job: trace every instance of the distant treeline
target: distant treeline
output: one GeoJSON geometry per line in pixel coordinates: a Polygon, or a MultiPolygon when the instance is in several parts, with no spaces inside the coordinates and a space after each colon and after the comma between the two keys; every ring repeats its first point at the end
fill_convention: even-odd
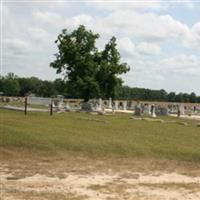
{"type": "MultiPolygon", "coordinates": [[[[38,96],[46,97],[50,97],[58,95],[62,95],[67,98],[78,98],[70,95],[68,91],[68,86],[67,82],[61,79],[57,79],[53,81],[42,80],[35,77],[25,78],[19,77],[12,73],[10,73],[5,76],[0,76],[0,92],[2,92],[4,96],[26,96],[24,95],[34,94],[38,96]]],[[[185,93],[181,93],[177,94],[174,92],[167,93],[165,90],[155,90],[140,88],[132,88],[128,86],[123,86],[118,89],[118,93],[116,99],[127,100],[133,100],[154,101],[158,101],[179,102],[183,102],[200,103],[200,96],[198,96],[194,93],[189,94],[185,93]]]]}
{"type": "Polygon", "coordinates": [[[200,96],[198,96],[193,92],[189,94],[185,93],[179,93],[177,94],[174,92],[167,93],[166,91],[162,89],[160,90],[154,90],[142,88],[133,88],[126,86],[122,86],[119,91],[119,99],[127,99],[127,100],[131,99],[135,100],[152,101],[158,101],[177,102],[183,102],[200,103],[200,96]]]}

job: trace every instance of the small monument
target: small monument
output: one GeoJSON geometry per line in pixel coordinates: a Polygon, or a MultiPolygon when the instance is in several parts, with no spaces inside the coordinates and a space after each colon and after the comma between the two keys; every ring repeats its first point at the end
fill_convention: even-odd
{"type": "Polygon", "coordinates": [[[70,110],[70,106],[68,100],[65,105],[65,110],[68,111],[70,110]]]}
{"type": "Polygon", "coordinates": [[[135,110],[134,115],[137,116],[141,116],[142,114],[141,104],[140,106],[139,102],[136,106],[135,104],[135,110]]]}
{"type": "Polygon", "coordinates": [[[114,109],[117,110],[120,108],[118,106],[119,104],[118,100],[115,100],[114,103],[114,109]]]}
{"type": "Polygon", "coordinates": [[[102,99],[100,97],[98,100],[98,105],[97,103],[98,107],[97,105],[97,111],[102,111],[102,99]]]}
{"type": "Polygon", "coordinates": [[[185,115],[185,109],[183,104],[181,104],[180,107],[180,115],[185,115]]]}
{"type": "Polygon", "coordinates": [[[148,104],[148,114],[151,115],[151,106],[152,105],[148,104]]]}
{"type": "Polygon", "coordinates": [[[151,116],[155,118],[156,117],[155,106],[156,105],[152,104],[151,109],[151,116]]]}
{"type": "Polygon", "coordinates": [[[123,101],[123,110],[127,110],[127,101],[123,101]]]}
{"type": "Polygon", "coordinates": [[[86,102],[84,102],[81,104],[81,108],[82,110],[87,112],[91,112],[96,110],[94,107],[94,103],[90,101],[86,102]]]}
{"type": "Polygon", "coordinates": [[[110,109],[112,109],[112,98],[109,98],[109,102],[108,107],[110,109]]]}

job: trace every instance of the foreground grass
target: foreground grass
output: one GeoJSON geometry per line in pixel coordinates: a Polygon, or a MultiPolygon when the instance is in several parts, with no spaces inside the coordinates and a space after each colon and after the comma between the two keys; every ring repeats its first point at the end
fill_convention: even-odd
{"type": "MultiPolygon", "coordinates": [[[[89,114],[81,113],[68,113],[56,114],[50,117],[47,113],[30,113],[26,116],[19,112],[0,110],[1,121],[0,128],[0,145],[3,150],[25,150],[37,153],[45,153],[50,155],[68,152],[74,152],[96,157],[106,156],[136,158],[154,158],[171,159],[181,161],[189,161],[200,162],[200,128],[195,125],[195,122],[187,121],[190,125],[188,126],[181,125],[177,123],[165,123],[145,121],[139,121],[131,119],[129,114],[118,114],[110,116],[93,116],[89,114]]],[[[173,120],[175,119],[166,117],[165,121],[173,120]]],[[[180,119],[176,120],[179,121],[184,121],[180,119]]]]}

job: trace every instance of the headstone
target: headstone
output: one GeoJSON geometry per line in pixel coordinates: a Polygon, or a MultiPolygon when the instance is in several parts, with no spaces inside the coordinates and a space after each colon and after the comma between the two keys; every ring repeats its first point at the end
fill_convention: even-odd
{"type": "Polygon", "coordinates": [[[68,100],[65,105],[65,109],[68,110],[70,110],[70,106],[68,100]]]}
{"type": "Polygon", "coordinates": [[[185,109],[183,104],[182,103],[179,107],[180,111],[180,115],[184,115],[185,113],[185,109]]]}
{"type": "Polygon", "coordinates": [[[103,107],[102,103],[102,99],[100,98],[99,97],[98,104],[98,110],[102,111],[100,110],[102,110],[102,105],[103,107]]]}
{"type": "Polygon", "coordinates": [[[151,115],[151,106],[152,105],[148,104],[148,114],[151,115]]]}
{"type": "Polygon", "coordinates": [[[94,104],[91,102],[83,102],[81,105],[81,109],[88,112],[95,111],[94,104]]]}
{"type": "Polygon", "coordinates": [[[168,114],[168,108],[162,107],[158,107],[156,110],[156,115],[165,116],[169,115],[168,114]]]}
{"type": "Polygon", "coordinates": [[[114,106],[115,110],[116,110],[120,109],[118,107],[119,104],[118,100],[115,100],[114,102],[114,106]]]}
{"type": "Polygon", "coordinates": [[[151,116],[155,118],[156,116],[155,107],[154,103],[151,107],[151,116]]]}
{"type": "Polygon", "coordinates": [[[123,101],[123,110],[127,110],[127,101],[123,101]]]}
{"type": "Polygon", "coordinates": [[[63,109],[64,107],[63,103],[62,102],[58,102],[58,109],[63,109]]]}
{"type": "Polygon", "coordinates": [[[137,116],[141,116],[142,112],[142,110],[140,106],[141,105],[137,105],[136,104],[135,109],[134,115],[137,116]]]}

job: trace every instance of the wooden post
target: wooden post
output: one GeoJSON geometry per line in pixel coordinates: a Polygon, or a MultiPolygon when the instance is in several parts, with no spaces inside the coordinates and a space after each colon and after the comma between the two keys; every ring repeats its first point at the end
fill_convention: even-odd
{"type": "Polygon", "coordinates": [[[50,116],[54,115],[53,114],[53,106],[51,101],[50,108],[50,116]]]}
{"type": "Polygon", "coordinates": [[[27,97],[25,97],[25,107],[24,114],[27,115],[27,97]]]}

